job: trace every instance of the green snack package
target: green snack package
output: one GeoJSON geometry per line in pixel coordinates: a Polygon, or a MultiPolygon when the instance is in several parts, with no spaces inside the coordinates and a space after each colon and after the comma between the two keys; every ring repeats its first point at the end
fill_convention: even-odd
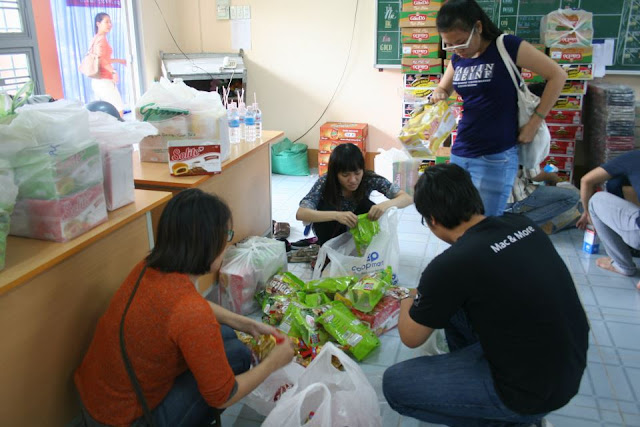
{"type": "Polygon", "coordinates": [[[345,276],[343,277],[332,277],[314,280],[305,283],[304,289],[308,292],[319,292],[317,291],[333,294],[337,292],[344,292],[347,288],[358,280],[356,276],[345,276]]]}
{"type": "Polygon", "coordinates": [[[368,213],[358,215],[358,222],[356,227],[350,229],[350,233],[353,235],[355,242],[358,256],[361,256],[371,242],[372,238],[379,232],[379,225],[378,221],[372,221],[368,219],[368,213]]]}
{"type": "Polygon", "coordinates": [[[306,294],[303,300],[304,304],[310,307],[317,307],[321,305],[330,303],[332,301],[324,293],[320,292],[318,293],[314,293],[306,294]]]}
{"type": "Polygon", "coordinates": [[[267,283],[265,289],[266,294],[271,295],[290,295],[300,290],[304,287],[304,282],[292,273],[288,272],[283,273],[279,273],[273,276],[267,283]]]}
{"type": "Polygon", "coordinates": [[[276,325],[280,324],[284,317],[290,303],[293,300],[287,296],[281,295],[272,295],[265,298],[261,301],[262,313],[263,311],[262,322],[271,325],[276,325]]]}
{"type": "Polygon", "coordinates": [[[325,342],[321,338],[327,339],[321,333],[316,324],[316,318],[323,310],[319,308],[310,308],[296,301],[291,301],[279,328],[290,336],[300,338],[309,346],[316,346],[325,342]]]}
{"type": "Polygon", "coordinates": [[[372,311],[384,295],[386,291],[392,284],[392,272],[389,265],[385,270],[361,277],[359,281],[352,287],[348,289],[344,297],[351,302],[354,308],[365,313],[372,311]]]}
{"type": "Polygon", "coordinates": [[[329,308],[322,314],[318,320],[323,326],[326,331],[344,348],[353,354],[355,358],[359,361],[363,359],[373,350],[380,345],[379,339],[370,329],[367,325],[358,320],[355,316],[345,305],[338,301],[334,301],[329,308]]]}

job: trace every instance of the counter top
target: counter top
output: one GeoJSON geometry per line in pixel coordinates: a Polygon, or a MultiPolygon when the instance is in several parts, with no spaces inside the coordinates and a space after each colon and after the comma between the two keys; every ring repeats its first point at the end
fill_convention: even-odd
{"type": "Polygon", "coordinates": [[[135,190],[135,202],[108,213],[108,220],[78,237],[70,241],[63,243],[11,236],[7,240],[7,251],[5,268],[0,271],[0,295],[4,294],[23,283],[82,250],[103,237],[109,234],[148,212],[152,209],[168,201],[173,195],[169,192],[142,190],[135,190]]]}
{"type": "MultiPolygon", "coordinates": [[[[177,177],[170,175],[167,163],[140,162],[139,152],[134,151],[134,180],[137,185],[141,185],[159,187],[169,187],[179,189],[196,187],[216,175],[204,175],[177,177]]],[[[254,150],[264,145],[279,141],[284,135],[284,131],[263,131],[262,139],[252,143],[242,142],[231,145],[230,156],[226,161],[222,163],[222,171],[244,158],[254,150]]]]}

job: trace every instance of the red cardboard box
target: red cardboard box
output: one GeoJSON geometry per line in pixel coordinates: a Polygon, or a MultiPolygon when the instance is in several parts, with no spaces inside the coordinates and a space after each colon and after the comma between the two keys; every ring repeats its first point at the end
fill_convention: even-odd
{"type": "Polygon", "coordinates": [[[318,172],[319,176],[325,175],[328,170],[328,164],[319,163],[318,168],[318,172]]]}
{"type": "Polygon", "coordinates": [[[552,139],[579,140],[583,140],[583,126],[581,125],[550,124],[548,126],[552,139]]]}
{"type": "Polygon", "coordinates": [[[368,124],[364,123],[329,122],[327,122],[320,127],[320,139],[323,140],[328,139],[338,141],[354,142],[355,141],[366,141],[368,134],[368,124]]]}
{"type": "Polygon", "coordinates": [[[400,301],[397,299],[390,296],[384,296],[371,312],[367,313],[364,313],[353,308],[351,310],[359,320],[368,324],[372,331],[379,336],[385,332],[397,326],[400,310],[400,301]]]}
{"type": "Polygon", "coordinates": [[[366,154],[365,145],[365,141],[349,141],[339,140],[321,139],[319,142],[319,152],[330,152],[338,145],[346,143],[351,143],[357,146],[362,151],[363,155],[366,154]]]}
{"type": "Polygon", "coordinates": [[[560,95],[558,99],[555,104],[552,108],[552,110],[563,110],[561,111],[570,110],[582,110],[583,102],[583,95],[560,95]]]}
{"type": "Polygon", "coordinates": [[[548,156],[540,165],[541,169],[548,164],[551,164],[555,166],[560,170],[569,171],[573,171],[573,163],[574,157],[570,156],[552,155],[554,156],[548,156]]]}
{"type": "Polygon", "coordinates": [[[551,110],[545,119],[547,124],[580,124],[582,121],[582,114],[580,110],[569,111],[567,110],[551,110]]]}
{"type": "Polygon", "coordinates": [[[319,151],[318,154],[318,163],[321,164],[328,164],[331,153],[330,151],[319,151]]]}
{"type": "Polygon", "coordinates": [[[564,140],[552,139],[550,142],[550,154],[554,154],[565,155],[573,156],[575,151],[575,140],[564,140]]]}

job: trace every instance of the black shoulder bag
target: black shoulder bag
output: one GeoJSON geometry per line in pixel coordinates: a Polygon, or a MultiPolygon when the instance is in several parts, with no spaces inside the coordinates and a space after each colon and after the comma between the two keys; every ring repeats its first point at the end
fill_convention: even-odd
{"type": "Polygon", "coordinates": [[[146,270],[147,266],[145,264],[136,282],[129,299],[125,307],[120,325],[119,334],[121,352],[125,367],[130,379],[138,399],[143,409],[145,421],[149,427],[154,427],[154,424],[152,415],[139,383],[127,354],[126,349],[124,335],[124,327],[125,317],[132,302],[141,280],[146,270]]]}

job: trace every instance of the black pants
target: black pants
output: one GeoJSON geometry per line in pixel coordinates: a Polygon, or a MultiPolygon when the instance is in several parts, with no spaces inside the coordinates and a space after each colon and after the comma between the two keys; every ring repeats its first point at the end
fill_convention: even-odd
{"type": "MultiPolygon", "coordinates": [[[[348,227],[336,221],[325,222],[313,223],[313,230],[318,239],[318,244],[322,245],[327,241],[349,230],[348,227]]],[[[354,213],[357,215],[368,213],[371,207],[375,205],[372,201],[365,197],[357,206],[354,213]]],[[[322,199],[317,209],[319,211],[336,211],[335,207],[331,206],[322,199]]]]}

